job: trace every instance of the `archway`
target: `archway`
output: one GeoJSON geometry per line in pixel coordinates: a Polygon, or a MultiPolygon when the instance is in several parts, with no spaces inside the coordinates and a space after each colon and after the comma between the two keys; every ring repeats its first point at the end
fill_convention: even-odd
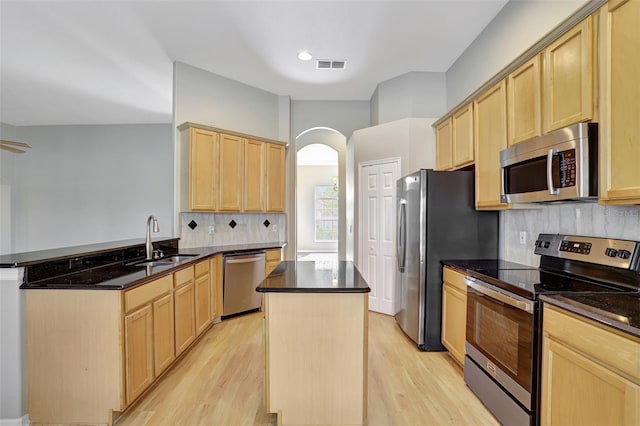
{"type": "Polygon", "coordinates": [[[346,207],[345,200],[346,184],[346,137],[336,130],[324,127],[317,127],[302,132],[296,138],[296,221],[296,250],[301,253],[305,251],[329,251],[337,252],[339,259],[344,260],[346,251],[346,207]],[[298,160],[301,150],[303,157],[306,150],[311,150],[312,155],[316,160],[317,166],[310,166],[308,160],[303,160],[302,165],[315,168],[318,176],[312,179],[313,170],[304,170],[305,176],[300,175],[298,160]],[[332,197],[337,199],[337,241],[331,241],[327,236],[336,235],[330,228],[335,224],[329,216],[335,212],[319,212],[322,208],[322,202],[329,206],[336,206],[331,200],[332,197]],[[311,189],[307,186],[305,196],[300,196],[300,185],[310,186],[312,182],[316,182],[311,189]],[[328,233],[318,236],[318,228],[322,234],[323,225],[328,233]],[[321,153],[331,154],[320,160],[321,153]],[[309,218],[310,208],[315,217],[309,218]],[[316,219],[316,215],[326,214],[324,218],[320,217],[316,219]],[[327,163],[332,156],[331,164],[320,164],[323,162],[327,163]],[[334,170],[333,174],[329,175],[329,170],[334,170]],[[321,199],[316,204],[316,198],[321,199]],[[313,207],[308,206],[312,201],[313,207]],[[303,225],[305,229],[299,229],[303,225]],[[313,227],[312,231],[307,227],[313,227]],[[309,238],[313,238],[312,244],[309,238]]]}

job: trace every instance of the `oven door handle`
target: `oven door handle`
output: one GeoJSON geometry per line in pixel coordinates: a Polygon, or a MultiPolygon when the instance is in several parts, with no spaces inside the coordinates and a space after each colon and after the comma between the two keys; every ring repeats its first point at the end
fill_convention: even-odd
{"type": "Polygon", "coordinates": [[[488,285],[471,277],[465,277],[465,282],[467,286],[482,294],[492,298],[512,307],[516,308],[529,313],[533,313],[534,307],[533,302],[501,292],[492,288],[488,287],[488,285]]]}

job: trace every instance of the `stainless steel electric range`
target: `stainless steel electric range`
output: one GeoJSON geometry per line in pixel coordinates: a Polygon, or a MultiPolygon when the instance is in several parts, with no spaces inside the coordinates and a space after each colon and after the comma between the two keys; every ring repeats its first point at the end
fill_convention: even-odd
{"type": "Polygon", "coordinates": [[[466,357],[464,368],[464,381],[502,424],[509,425],[537,425],[539,421],[540,369],[542,318],[539,295],[566,294],[579,295],[590,298],[601,298],[616,294],[640,297],[640,242],[564,235],[540,234],[535,244],[535,253],[541,256],[539,268],[531,268],[509,262],[476,261],[463,266],[467,273],[467,291],[466,357]]]}

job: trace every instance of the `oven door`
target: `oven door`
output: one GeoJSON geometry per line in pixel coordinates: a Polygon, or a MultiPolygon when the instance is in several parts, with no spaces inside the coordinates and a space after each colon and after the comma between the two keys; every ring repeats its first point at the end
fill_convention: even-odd
{"type": "Polygon", "coordinates": [[[471,277],[466,277],[467,296],[466,350],[468,356],[489,375],[493,378],[527,409],[531,410],[533,406],[532,396],[533,382],[532,372],[535,358],[534,349],[534,324],[537,307],[535,301],[528,300],[484,282],[471,277]]]}

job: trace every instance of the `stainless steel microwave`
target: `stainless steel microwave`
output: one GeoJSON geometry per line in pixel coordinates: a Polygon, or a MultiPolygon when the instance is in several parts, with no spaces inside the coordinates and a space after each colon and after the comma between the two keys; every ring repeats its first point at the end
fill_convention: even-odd
{"type": "Polygon", "coordinates": [[[598,176],[598,123],[579,123],[517,144],[500,152],[501,176],[502,181],[501,196],[502,202],[515,203],[546,202],[570,200],[593,201],[597,200],[598,176]]]}

